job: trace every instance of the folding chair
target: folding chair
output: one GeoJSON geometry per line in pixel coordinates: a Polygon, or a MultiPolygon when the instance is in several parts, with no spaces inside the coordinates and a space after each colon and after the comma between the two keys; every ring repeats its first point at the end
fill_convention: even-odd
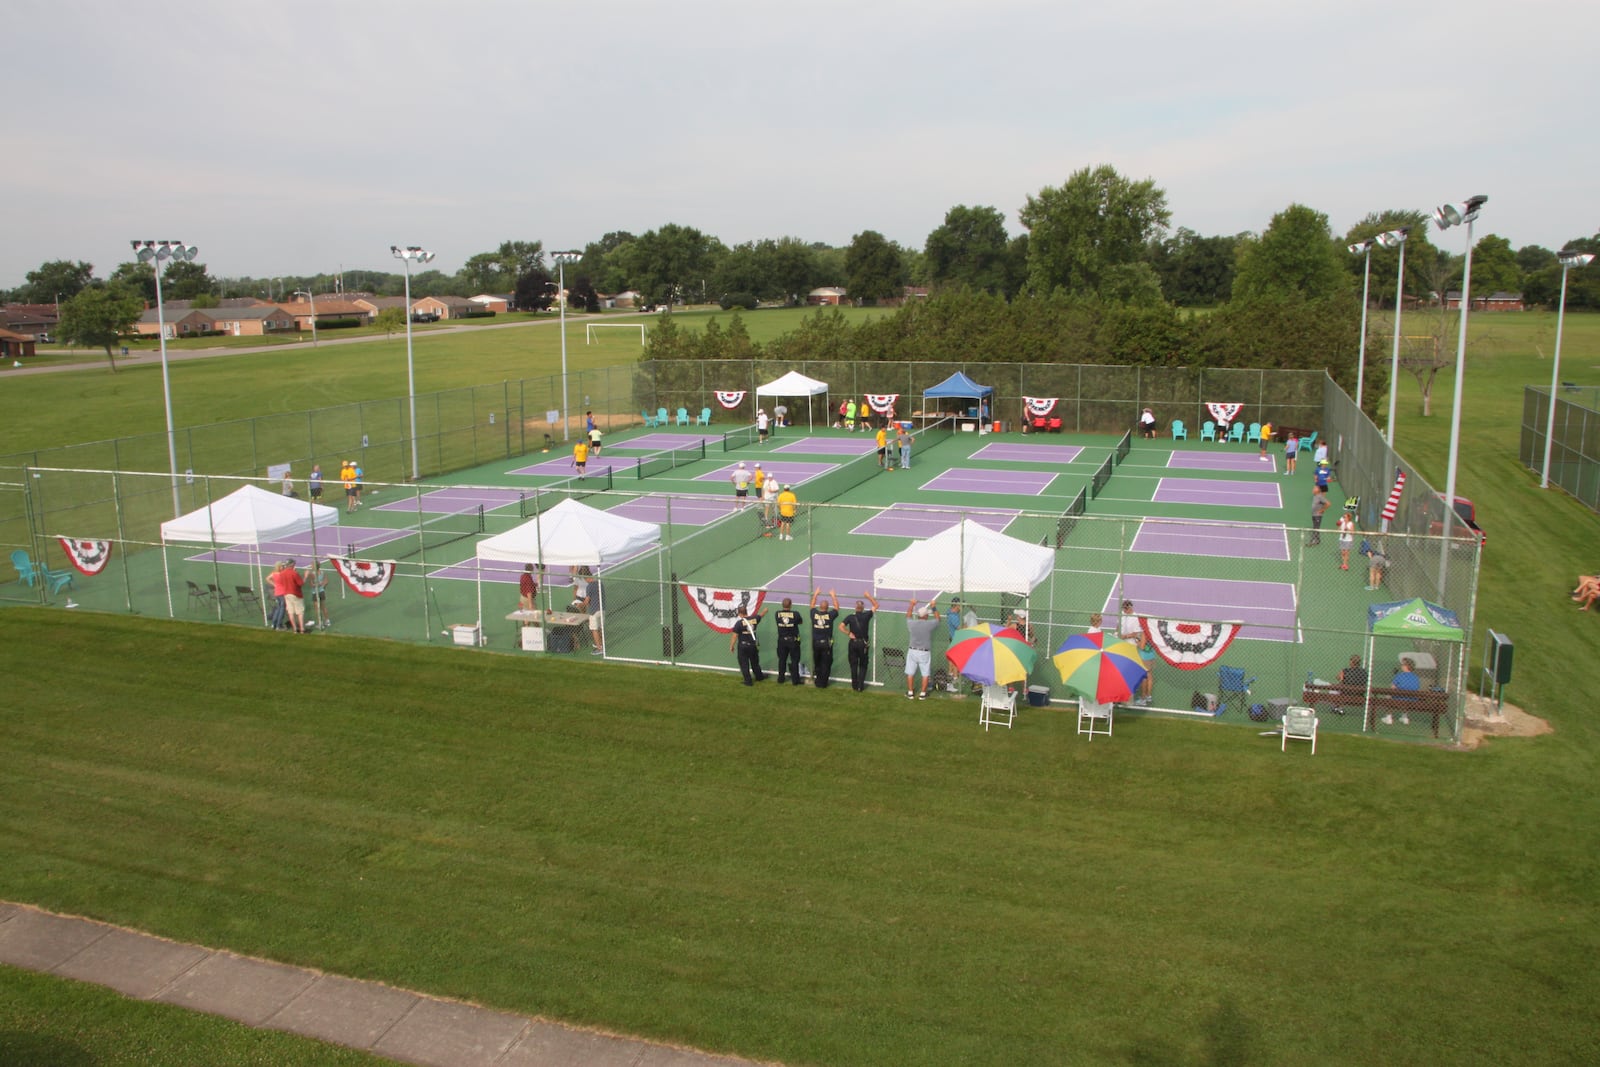
{"type": "Polygon", "coordinates": [[[223,606],[231,608],[233,597],[225,593],[218,585],[208,583],[209,594],[214,601],[223,606]]]}
{"type": "Polygon", "coordinates": [[[1229,704],[1237,702],[1242,713],[1247,709],[1251,686],[1258,679],[1254,677],[1246,678],[1243,669],[1229,666],[1219,666],[1219,708],[1226,709],[1229,704]]]}
{"type": "Polygon", "coordinates": [[[1078,734],[1082,735],[1087,734],[1091,742],[1096,733],[1101,733],[1108,737],[1112,736],[1114,703],[1100,703],[1081,696],[1079,700],[1078,734]]]}
{"type": "Polygon", "coordinates": [[[1319,721],[1312,708],[1300,706],[1290,706],[1285,711],[1280,725],[1281,733],[1281,751],[1286,751],[1288,739],[1309,741],[1311,745],[1311,753],[1315,754],[1317,732],[1319,721]]]}
{"type": "Polygon", "coordinates": [[[987,732],[990,725],[1003,725],[1010,729],[1016,716],[1016,694],[1009,691],[1007,687],[998,685],[987,685],[983,687],[980,705],[980,722],[987,732]]]}
{"type": "Polygon", "coordinates": [[[1038,433],[1046,432],[1048,428],[1048,422],[1047,417],[1035,417],[1031,420],[1030,427],[1031,432],[1038,433]]]}
{"type": "Polygon", "coordinates": [[[1052,417],[1049,421],[1049,432],[1054,433],[1061,433],[1063,428],[1062,419],[1058,417],[1052,417]]]}
{"type": "Polygon", "coordinates": [[[211,594],[209,590],[203,588],[192,580],[187,580],[189,608],[192,610],[196,604],[205,606],[211,603],[211,594]]]}
{"type": "Polygon", "coordinates": [[[261,600],[250,586],[236,585],[235,590],[235,598],[242,609],[248,607],[259,613],[261,606],[261,600]]]}

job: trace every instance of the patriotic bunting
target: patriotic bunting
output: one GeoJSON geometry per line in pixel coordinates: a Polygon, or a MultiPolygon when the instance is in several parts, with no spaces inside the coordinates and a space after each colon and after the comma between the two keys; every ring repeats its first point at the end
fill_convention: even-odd
{"type": "Polygon", "coordinates": [[[742,606],[751,614],[759,611],[765,596],[765,590],[751,590],[729,589],[684,584],[681,588],[694,612],[706,626],[719,633],[730,633],[742,606]]]}
{"type": "Polygon", "coordinates": [[[1211,664],[1221,657],[1242,628],[1238,623],[1205,623],[1183,622],[1144,618],[1140,623],[1152,647],[1165,662],[1182,670],[1198,670],[1211,664]]]}
{"type": "Polygon", "coordinates": [[[738,407],[744,400],[748,393],[745,389],[738,391],[716,391],[714,395],[717,401],[722,408],[731,410],[738,407]]]}
{"type": "Polygon", "coordinates": [[[1243,403],[1228,403],[1206,402],[1206,408],[1214,420],[1231,424],[1235,421],[1243,406],[1243,403]]]}
{"type": "Polygon", "coordinates": [[[1406,475],[1404,471],[1397,468],[1395,475],[1396,480],[1381,514],[1382,518],[1385,522],[1392,521],[1397,513],[1406,479],[1406,475]]]}
{"type": "Polygon", "coordinates": [[[377,597],[385,591],[395,575],[397,564],[393,561],[371,561],[337,557],[330,560],[332,566],[351,590],[364,597],[377,597]]]}
{"type": "Polygon", "coordinates": [[[899,394],[865,394],[864,398],[872,411],[878,415],[887,415],[894,407],[899,394]]]}
{"type": "Polygon", "coordinates": [[[112,550],[112,542],[108,540],[84,540],[61,537],[58,540],[68,559],[76,569],[86,576],[94,576],[101,572],[109,562],[112,550]]]}
{"type": "Polygon", "coordinates": [[[1049,416],[1057,405],[1060,398],[1028,397],[1024,396],[1024,401],[1026,410],[1029,418],[1043,418],[1049,416]]]}

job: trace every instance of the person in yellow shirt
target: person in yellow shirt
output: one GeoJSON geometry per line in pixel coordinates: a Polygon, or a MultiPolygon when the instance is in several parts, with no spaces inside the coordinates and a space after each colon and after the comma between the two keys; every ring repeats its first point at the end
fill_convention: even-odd
{"type": "Polygon", "coordinates": [[[1260,459],[1263,461],[1269,461],[1269,456],[1268,452],[1269,444],[1273,431],[1272,423],[1268,422],[1262,425],[1260,435],[1260,459]]]}
{"type": "Polygon", "coordinates": [[[574,447],[574,463],[579,479],[584,478],[586,473],[586,465],[589,454],[590,447],[587,441],[581,439],[574,447]]]}
{"type": "Polygon", "coordinates": [[[785,484],[777,497],[779,540],[793,541],[792,529],[797,510],[797,497],[791,485],[785,484]]]}
{"type": "Polygon", "coordinates": [[[758,461],[755,465],[753,476],[753,487],[757,498],[760,499],[767,478],[767,474],[762,468],[761,464],[758,461]]]}
{"type": "Polygon", "coordinates": [[[347,513],[354,512],[356,504],[356,497],[354,467],[352,461],[346,460],[341,467],[340,476],[346,495],[347,513]]]}
{"type": "Polygon", "coordinates": [[[887,465],[887,443],[888,437],[886,428],[882,426],[876,431],[876,442],[878,462],[880,468],[886,469],[887,465]]]}

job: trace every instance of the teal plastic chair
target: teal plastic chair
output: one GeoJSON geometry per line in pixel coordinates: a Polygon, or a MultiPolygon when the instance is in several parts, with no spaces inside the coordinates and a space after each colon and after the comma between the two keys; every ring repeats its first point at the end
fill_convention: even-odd
{"type": "Polygon", "coordinates": [[[681,426],[688,426],[690,421],[687,408],[679,407],[676,413],[676,425],[681,426]]]}
{"type": "Polygon", "coordinates": [[[1318,431],[1314,431],[1306,437],[1301,439],[1299,450],[1301,452],[1313,452],[1318,435],[1318,431]]]}
{"type": "Polygon", "coordinates": [[[1232,443],[1243,443],[1245,432],[1245,426],[1241,423],[1232,423],[1227,440],[1232,443]]]}
{"type": "Polygon", "coordinates": [[[1201,437],[1201,441],[1216,441],[1216,425],[1214,421],[1208,420],[1203,423],[1201,437]]]}
{"type": "Polygon", "coordinates": [[[709,426],[711,421],[711,409],[708,407],[703,407],[695,424],[702,426],[709,426]]]}
{"type": "Polygon", "coordinates": [[[1246,439],[1248,443],[1258,443],[1261,438],[1262,424],[1258,422],[1254,422],[1249,425],[1248,435],[1246,439]]]}
{"type": "Polygon", "coordinates": [[[654,428],[659,425],[657,419],[646,410],[642,410],[642,415],[646,428],[654,428]]]}
{"type": "Polygon", "coordinates": [[[44,576],[44,568],[34,563],[26,552],[22,550],[16,550],[11,553],[11,561],[18,572],[19,580],[29,587],[35,586],[44,576]]]}
{"type": "Polygon", "coordinates": [[[664,426],[669,424],[669,415],[667,407],[659,407],[656,417],[656,426],[664,426]]]}
{"type": "Polygon", "coordinates": [[[1187,431],[1182,420],[1174,419],[1171,425],[1172,440],[1187,440],[1187,431]]]}

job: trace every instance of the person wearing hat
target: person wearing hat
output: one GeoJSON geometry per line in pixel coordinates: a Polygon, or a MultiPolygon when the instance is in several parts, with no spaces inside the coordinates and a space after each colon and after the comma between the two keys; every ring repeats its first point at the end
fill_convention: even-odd
{"type": "Polygon", "coordinates": [[[752,481],[752,487],[757,497],[760,497],[764,489],[767,475],[759,461],[754,464],[754,471],[752,481]]]}
{"type": "Polygon", "coordinates": [[[766,613],[758,612],[752,614],[746,604],[741,604],[738,609],[738,617],[730,631],[730,651],[736,651],[744,686],[753,686],[756,681],[765,681],[766,675],[759,662],[759,646],[755,629],[766,613]]]}
{"type": "Polygon", "coordinates": [[[1349,570],[1349,559],[1354,543],[1354,535],[1357,527],[1355,515],[1358,505],[1352,502],[1346,504],[1342,513],[1337,521],[1338,539],[1341,561],[1340,570],[1349,570]]]}
{"type": "Polygon", "coordinates": [[[784,484],[777,497],[779,540],[794,541],[792,530],[797,510],[797,497],[793,490],[793,486],[789,484],[784,484]]]}
{"type": "Polygon", "coordinates": [[[1324,460],[1317,465],[1315,473],[1315,484],[1322,489],[1327,491],[1331,478],[1331,467],[1328,461],[1324,460]]]}
{"type": "Polygon", "coordinates": [[[1143,410],[1139,419],[1140,435],[1146,438],[1153,439],[1156,434],[1156,420],[1152,410],[1146,406],[1143,410]]]}
{"type": "Polygon", "coordinates": [[[1031,646],[1034,642],[1034,635],[1031,628],[1026,611],[1016,610],[1007,621],[1007,626],[1021,633],[1025,641],[1031,646]]]}
{"type": "Polygon", "coordinates": [[[777,502],[781,488],[778,479],[769,473],[765,478],[761,492],[763,537],[770,537],[778,527],[777,502]]]}
{"type": "Polygon", "coordinates": [[[759,443],[765,444],[768,440],[769,428],[769,417],[764,409],[758,408],[757,413],[756,423],[758,431],[759,443]]]}
{"type": "Polygon", "coordinates": [[[1320,482],[1315,486],[1311,506],[1311,517],[1312,531],[1310,539],[1305,543],[1308,547],[1320,544],[1320,534],[1324,515],[1330,504],[1327,494],[1327,486],[1320,482]]]}
{"type": "Polygon", "coordinates": [[[304,582],[295,560],[289,559],[285,564],[281,572],[281,584],[287,621],[295,633],[305,634],[305,630],[303,590],[304,582]]]}
{"type": "Polygon", "coordinates": [[[730,477],[735,493],[738,508],[743,509],[747,500],[751,479],[751,475],[744,462],[740,461],[730,477]]]}
{"type": "Polygon", "coordinates": [[[343,462],[340,472],[340,478],[346,495],[347,513],[354,512],[356,505],[354,465],[353,461],[347,459],[343,462]]]}
{"type": "Polygon", "coordinates": [[[939,624],[936,596],[926,604],[920,606],[915,598],[910,599],[906,613],[908,638],[905,666],[907,693],[907,699],[926,699],[931,673],[932,636],[939,624]],[[915,679],[919,670],[921,674],[921,685],[920,692],[915,691],[915,679]]]}

